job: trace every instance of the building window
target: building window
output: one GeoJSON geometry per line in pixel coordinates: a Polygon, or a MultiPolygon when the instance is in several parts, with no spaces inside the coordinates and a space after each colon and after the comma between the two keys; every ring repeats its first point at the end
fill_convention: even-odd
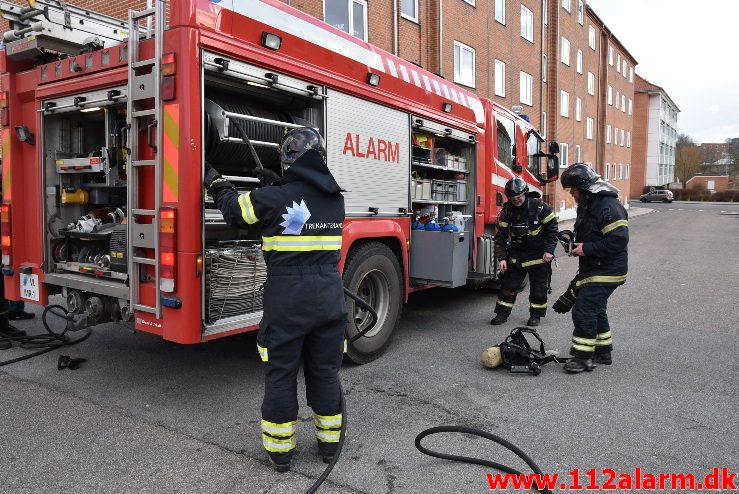
{"type": "Polygon", "coordinates": [[[562,0],[562,7],[569,12],[571,12],[571,0],[562,0]]]}
{"type": "Polygon", "coordinates": [[[520,72],[520,102],[524,104],[532,106],[533,104],[533,76],[529,74],[524,72],[520,72]]]}
{"type": "Polygon", "coordinates": [[[625,143],[625,133],[624,129],[621,129],[621,136],[620,145],[623,147],[625,143]]]}
{"type": "Polygon", "coordinates": [[[621,57],[620,53],[617,53],[617,58],[615,67],[617,71],[619,71],[621,66],[621,57]]]}
{"type": "Polygon", "coordinates": [[[569,117],[569,93],[563,90],[561,90],[560,100],[561,114],[562,117],[569,117]]]}
{"type": "Polygon", "coordinates": [[[612,95],[613,97],[612,90],[612,86],[608,85],[607,88],[607,104],[612,106],[613,102],[612,103],[613,100],[612,95]]]}
{"type": "Polygon", "coordinates": [[[568,144],[566,143],[560,143],[560,167],[565,169],[568,165],[569,167],[568,152],[568,144]]]}
{"type": "Polygon", "coordinates": [[[495,20],[505,25],[505,0],[495,0],[495,20]]]}
{"type": "Polygon", "coordinates": [[[581,121],[582,106],[582,102],[581,98],[577,97],[576,100],[576,121],[581,121]]]}
{"type": "Polygon", "coordinates": [[[582,74],[583,72],[583,56],[582,52],[579,48],[576,53],[576,69],[577,73],[582,74]]]}
{"type": "Polygon", "coordinates": [[[543,82],[547,82],[548,62],[548,58],[546,54],[542,54],[542,80],[543,82]]]}
{"type": "Polygon", "coordinates": [[[588,72],[588,94],[593,95],[594,95],[595,81],[594,74],[590,72],[588,72]]]}
{"type": "Polygon", "coordinates": [[[623,164],[621,163],[619,163],[618,168],[619,173],[618,176],[619,179],[623,179],[623,164]]]}
{"type": "Polygon", "coordinates": [[[629,132],[627,132],[626,137],[626,147],[629,148],[631,147],[631,133],[629,132]]]}
{"type": "Polygon", "coordinates": [[[606,143],[611,143],[611,134],[612,128],[610,124],[608,125],[607,126],[606,139],[606,143]]]}
{"type": "Polygon", "coordinates": [[[454,82],[471,87],[475,88],[475,50],[468,46],[454,40],[454,82]]]}
{"type": "Polygon", "coordinates": [[[495,87],[495,95],[505,97],[505,63],[501,61],[496,59],[495,62],[495,73],[494,77],[495,87]]]}
{"type": "Polygon", "coordinates": [[[628,65],[625,59],[624,59],[622,63],[622,74],[625,79],[627,76],[627,71],[628,65]]]}
{"type": "Polygon", "coordinates": [[[543,0],[543,21],[546,26],[548,23],[548,0],[543,0]]]}
{"type": "Polygon", "coordinates": [[[589,27],[588,40],[588,44],[591,49],[595,50],[596,46],[596,33],[595,29],[591,24],[589,27]]]}
{"type": "Polygon", "coordinates": [[[521,28],[520,33],[522,37],[533,43],[534,39],[533,38],[534,29],[533,20],[533,13],[529,9],[522,5],[521,8],[521,28]]]}
{"type": "Polygon", "coordinates": [[[593,118],[589,117],[588,117],[586,121],[586,137],[589,141],[593,139],[593,122],[594,124],[593,118]]]}
{"type": "Polygon", "coordinates": [[[546,112],[542,112],[541,116],[540,135],[544,138],[546,138],[547,132],[547,114],[546,112]]]}
{"type": "Polygon", "coordinates": [[[633,83],[634,69],[635,68],[631,67],[629,69],[629,82],[632,83],[633,83]]]}
{"type": "Polygon", "coordinates": [[[570,66],[570,43],[568,39],[563,36],[561,40],[561,61],[566,65],[570,66]]]}
{"type": "Polygon", "coordinates": [[[628,114],[631,115],[632,115],[633,107],[633,103],[632,99],[629,98],[628,101],[628,114]]]}
{"type": "Polygon", "coordinates": [[[625,178],[628,179],[629,179],[630,175],[630,164],[627,163],[625,169],[625,178]]]}
{"type": "Polygon", "coordinates": [[[580,25],[584,25],[584,4],[582,0],[578,0],[578,7],[577,12],[578,18],[578,22],[580,25]]]}
{"type": "Polygon", "coordinates": [[[418,22],[418,0],[401,0],[401,16],[405,18],[414,22],[418,22]]]}
{"type": "Polygon", "coordinates": [[[575,145],[575,150],[574,163],[577,163],[581,162],[581,146],[579,145],[575,145]]]}
{"type": "Polygon", "coordinates": [[[618,128],[614,128],[614,141],[613,139],[614,145],[618,145],[618,141],[619,133],[618,128]]]}
{"type": "Polygon", "coordinates": [[[619,109],[620,97],[620,92],[618,91],[616,91],[615,101],[615,105],[616,109],[619,109]]]}
{"type": "Polygon", "coordinates": [[[621,97],[621,109],[624,113],[626,110],[626,99],[625,95],[622,94],[621,97]]]}
{"type": "Polygon", "coordinates": [[[367,4],[365,0],[325,0],[324,5],[324,19],[328,23],[363,40],[367,41],[367,4]]]}
{"type": "Polygon", "coordinates": [[[605,181],[609,181],[610,177],[610,164],[608,163],[606,163],[604,170],[604,177],[603,177],[605,181]]]}
{"type": "Polygon", "coordinates": [[[614,64],[614,48],[611,46],[609,46],[609,65],[613,66],[614,64]]]}

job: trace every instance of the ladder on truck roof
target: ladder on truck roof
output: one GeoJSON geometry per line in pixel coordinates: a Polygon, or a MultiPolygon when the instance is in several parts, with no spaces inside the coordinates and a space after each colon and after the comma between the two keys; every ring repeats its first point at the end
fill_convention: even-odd
{"type": "Polygon", "coordinates": [[[127,201],[129,214],[128,231],[128,254],[129,292],[131,309],[155,314],[157,318],[161,317],[161,291],[172,291],[172,286],[159,286],[164,281],[160,275],[159,212],[162,205],[162,156],[163,136],[162,103],[160,89],[161,64],[166,16],[166,0],[155,0],[155,5],[142,11],[129,10],[128,83],[127,116],[129,128],[128,185],[127,201]],[[154,209],[141,208],[140,196],[140,172],[151,167],[154,173],[154,209]],[[147,266],[153,266],[155,274],[155,305],[142,304],[140,298],[140,284],[147,266]],[[140,130],[155,128],[154,159],[142,159],[139,147],[140,130]],[[153,35],[155,45],[154,58],[139,61],[139,46],[143,30],[147,39],[153,35]],[[153,251],[153,257],[143,255],[142,249],[153,251]],[[152,34],[150,22],[153,15],[155,26],[152,34]],[[141,20],[147,20],[147,27],[142,29],[141,20]],[[148,100],[146,109],[141,108],[143,101],[148,100]]]}
{"type": "Polygon", "coordinates": [[[45,54],[60,55],[75,55],[87,46],[98,48],[114,46],[125,41],[128,36],[128,27],[125,21],[66,4],[64,0],[29,0],[29,6],[25,7],[15,5],[5,0],[0,0],[0,11],[3,17],[9,21],[10,30],[2,33],[7,55],[10,59],[19,60],[34,58],[45,54]]]}

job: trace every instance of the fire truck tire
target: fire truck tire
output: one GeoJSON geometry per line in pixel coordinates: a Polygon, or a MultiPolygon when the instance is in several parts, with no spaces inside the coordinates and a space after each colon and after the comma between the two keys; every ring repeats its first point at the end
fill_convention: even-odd
{"type": "MultiPolygon", "coordinates": [[[[386,350],[399,323],[402,310],[403,295],[402,282],[402,273],[398,259],[392,250],[385,244],[378,242],[369,242],[352,249],[348,254],[343,276],[345,287],[368,302],[377,311],[378,319],[373,329],[361,338],[349,345],[346,357],[352,362],[359,365],[371,362],[381,356],[386,350]]],[[[371,315],[347,297],[348,326],[347,332],[350,338],[371,324],[371,315]]]]}

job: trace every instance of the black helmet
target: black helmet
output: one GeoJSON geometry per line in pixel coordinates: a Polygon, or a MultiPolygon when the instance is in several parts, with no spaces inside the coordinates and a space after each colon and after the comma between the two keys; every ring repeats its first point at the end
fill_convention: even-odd
{"type": "Polygon", "coordinates": [[[563,187],[566,188],[574,187],[579,189],[585,191],[591,186],[600,178],[591,167],[583,163],[576,163],[569,166],[562,174],[560,179],[563,187]]]}
{"type": "Polygon", "coordinates": [[[505,194],[509,199],[518,195],[529,192],[528,184],[522,179],[518,177],[514,177],[507,182],[505,186],[505,194]]]}
{"type": "Polygon", "coordinates": [[[308,150],[316,150],[325,161],[326,153],[325,142],[323,138],[315,129],[306,127],[294,128],[285,134],[279,147],[280,159],[283,169],[287,169],[308,150]]]}

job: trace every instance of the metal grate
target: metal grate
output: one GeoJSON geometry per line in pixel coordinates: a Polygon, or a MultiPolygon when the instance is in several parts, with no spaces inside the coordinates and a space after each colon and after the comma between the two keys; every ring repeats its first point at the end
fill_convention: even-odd
{"type": "Polygon", "coordinates": [[[260,245],[252,241],[219,242],[218,247],[205,250],[206,272],[206,322],[211,324],[221,319],[244,315],[263,310],[263,286],[266,280],[266,269],[260,245]]]}

